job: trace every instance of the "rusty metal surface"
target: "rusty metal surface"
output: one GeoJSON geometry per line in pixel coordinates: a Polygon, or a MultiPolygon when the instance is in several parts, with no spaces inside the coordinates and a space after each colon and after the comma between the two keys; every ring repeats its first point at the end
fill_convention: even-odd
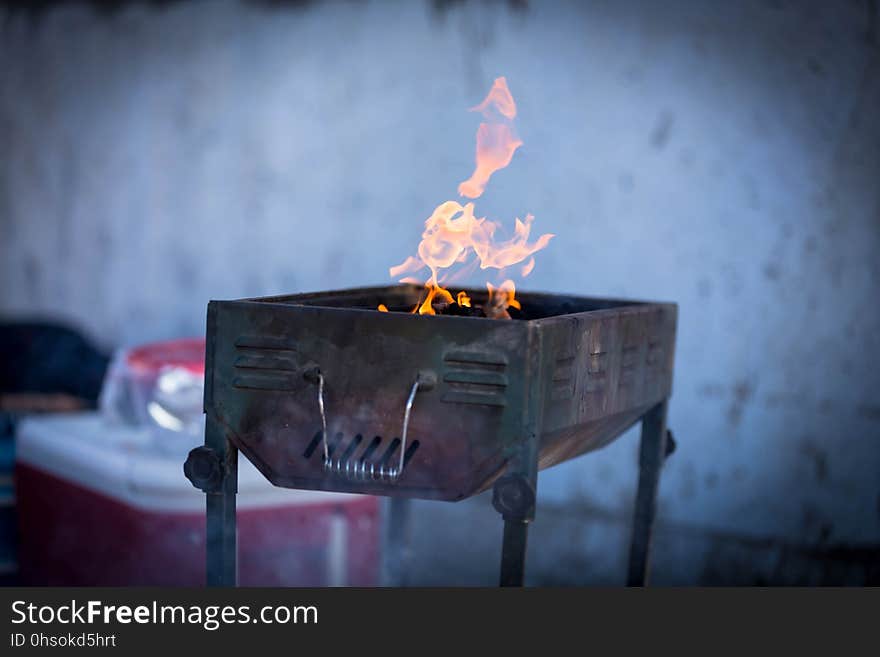
{"type": "MultiPolygon", "coordinates": [[[[373,310],[381,302],[393,308],[415,305],[421,287],[393,286],[237,301],[214,301],[209,304],[205,412],[223,428],[234,445],[277,486],[452,500],[462,499],[487,488],[526,444],[538,449],[537,466],[543,468],[606,444],[671,392],[676,315],[675,305],[526,293],[519,294],[524,319],[506,321],[454,316],[422,316],[373,310]],[[406,468],[395,483],[350,480],[324,471],[317,389],[305,373],[317,367],[322,372],[329,443],[334,455],[354,461],[395,462],[407,394],[420,371],[436,374],[438,385],[417,395],[410,420],[406,468]]],[[[485,297],[485,291],[468,290],[475,301],[485,297]]]]}

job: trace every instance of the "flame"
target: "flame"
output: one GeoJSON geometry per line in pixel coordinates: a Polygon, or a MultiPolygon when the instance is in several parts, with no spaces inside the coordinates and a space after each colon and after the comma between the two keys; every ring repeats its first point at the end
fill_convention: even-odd
{"type": "Polygon", "coordinates": [[[390,276],[396,278],[402,273],[419,269],[422,266],[418,259],[410,256],[400,265],[392,267],[389,270],[390,276]]]}
{"type": "Polygon", "coordinates": [[[498,112],[505,118],[511,120],[515,118],[517,111],[515,102],[507,86],[506,78],[502,76],[496,79],[487,96],[482,103],[470,109],[470,111],[479,111],[488,119],[493,119],[493,110],[498,112]]]}
{"type": "Polygon", "coordinates": [[[489,295],[488,301],[486,305],[483,309],[487,317],[494,318],[500,318],[511,319],[507,309],[511,307],[521,311],[521,304],[515,298],[515,285],[512,280],[507,279],[497,288],[487,281],[487,287],[489,295]]]}
{"type": "Polygon", "coordinates": [[[475,169],[470,178],[459,185],[458,190],[460,195],[472,199],[481,196],[492,174],[509,165],[516,150],[522,143],[513,132],[512,122],[516,115],[516,106],[504,77],[496,78],[491,90],[483,102],[470,110],[481,112],[486,120],[478,128],[476,138],[476,162],[475,169]]]}
{"type": "MultiPolygon", "coordinates": [[[[494,268],[500,270],[520,262],[546,247],[554,235],[546,233],[533,242],[529,242],[533,216],[528,214],[524,222],[516,218],[514,235],[511,239],[503,241],[493,240],[499,225],[484,218],[474,217],[474,203],[462,205],[454,201],[448,201],[441,204],[427,220],[418,249],[418,257],[409,256],[402,264],[390,268],[389,272],[393,277],[415,272],[427,267],[432,273],[426,285],[429,294],[416,310],[422,314],[434,314],[431,303],[439,294],[443,302],[453,303],[453,295],[441,286],[440,271],[468,260],[473,253],[481,269],[494,268]]],[[[530,273],[534,266],[534,257],[523,268],[523,275],[530,273]]],[[[402,281],[411,282],[413,277],[407,276],[402,281]]]]}
{"type": "Polygon", "coordinates": [[[524,222],[517,218],[515,222],[515,236],[509,241],[496,243],[491,240],[497,225],[493,223],[482,220],[482,225],[486,227],[477,234],[474,247],[480,261],[480,268],[485,269],[490,267],[501,269],[522,261],[536,252],[545,248],[554,235],[550,234],[544,234],[533,243],[529,244],[528,240],[534,216],[528,214],[524,222]]]}
{"type": "MultiPolygon", "coordinates": [[[[416,256],[408,256],[404,262],[389,269],[390,276],[404,282],[419,281],[411,275],[427,268],[431,275],[425,283],[426,296],[411,312],[422,314],[437,314],[434,307],[455,304],[462,307],[471,307],[472,301],[463,290],[455,296],[443,286],[444,278],[453,278],[454,273],[473,271],[477,264],[482,271],[491,268],[500,271],[526,260],[519,272],[526,277],[535,267],[534,254],[546,247],[554,235],[545,234],[529,242],[534,215],[527,214],[524,220],[516,219],[512,238],[504,240],[494,238],[501,224],[475,215],[473,201],[463,204],[449,200],[438,205],[426,221],[416,256]],[[457,272],[450,271],[457,264],[457,272]]],[[[459,193],[468,198],[477,198],[482,194],[492,174],[509,164],[515,151],[522,143],[515,135],[512,123],[516,115],[516,106],[504,77],[496,79],[487,97],[471,111],[481,111],[485,120],[477,130],[476,167],[470,178],[459,185],[459,193]]],[[[508,278],[497,288],[488,283],[489,299],[482,309],[487,317],[510,318],[507,308],[521,309],[515,297],[515,284],[508,278]]]]}
{"type": "Polygon", "coordinates": [[[385,312],[385,313],[389,312],[387,306],[384,304],[379,304],[378,309],[381,312],[385,312]]]}
{"type": "Polygon", "coordinates": [[[435,298],[439,297],[441,302],[445,302],[446,304],[450,304],[454,302],[451,293],[447,290],[435,284],[429,282],[426,286],[427,294],[425,300],[417,308],[418,314],[427,314],[431,315],[436,314],[433,305],[435,298]]]}
{"type": "MultiPolygon", "coordinates": [[[[431,278],[427,284],[440,288],[439,270],[448,268],[457,263],[466,261],[471,251],[475,254],[481,269],[494,268],[499,270],[519,262],[546,247],[553,235],[545,234],[532,243],[528,242],[534,217],[528,214],[525,221],[516,219],[514,236],[508,241],[494,241],[493,237],[498,227],[496,223],[474,216],[474,203],[468,203],[464,206],[454,201],[447,201],[438,206],[425,223],[425,230],[418,248],[418,257],[410,256],[402,263],[389,269],[391,276],[417,271],[425,267],[431,269],[431,278]]],[[[526,267],[529,273],[534,265],[533,259],[526,267]]],[[[448,295],[451,303],[451,294],[443,290],[448,295]]]]}

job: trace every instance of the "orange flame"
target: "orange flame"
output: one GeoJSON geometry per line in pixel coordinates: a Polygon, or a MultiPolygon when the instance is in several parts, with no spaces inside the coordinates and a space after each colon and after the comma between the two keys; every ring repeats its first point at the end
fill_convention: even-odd
{"type": "Polygon", "coordinates": [[[429,282],[426,286],[427,294],[425,299],[417,309],[419,314],[427,314],[431,315],[436,314],[433,306],[435,298],[439,297],[440,302],[450,304],[454,302],[453,297],[449,291],[437,285],[429,282]]]}
{"type": "Polygon", "coordinates": [[[470,178],[459,185],[458,190],[460,195],[472,199],[481,196],[492,174],[509,165],[516,150],[522,143],[513,133],[512,122],[516,115],[516,106],[504,77],[496,78],[491,90],[483,102],[470,111],[481,111],[487,122],[480,123],[476,137],[476,167],[470,178]]]}
{"type": "MultiPolygon", "coordinates": [[[[437,207],[425,223],[425,228],[418,249],[418,257],[409,256],[402,264],[389,268],[389,273],[393,277],[428,267],[432,272],[431,282],[438,284],[438,270],[448,268],[459,262],[465,262],[471,250],[476,255],[481,269],[493,268],[501,269],[517,263],[546,247],[553,235],[545,234],[532,243],[528,242],[534,217],[528,214],[524,222],[516,218],[514,237],[506,241],[494,241],[494,234],[498,227],[497,223],[474,216],[474,203],[468,203],[464,206],[454,201],[447,201],[437,207]]],[[[525,268],[528,274],[534,265],[531,261],[525,268]]]]}
{"type": "MultiPolygon", "coordinates": [[[[482,269],[494,268],[500,271],[527,259],[519,272],[526,277],[535,266],[534,254],[547,246],[553,235],[545,234],[529,242],[534,215],[527,214],[525,220],[515,219],[514,235],[509,240],[495,240],[495,234],[500,224],[474,215],[474,203],[461,204],[455,201],[447,201],[437,206],[426,222],[416,256],[409,256],[404,262],[389,269],[390,275],[404,282],[417,281],[410,275],[427,267],[431,275],[425,284],[426,296],[411,312],[423,314],[436,314],[434,307],[455,304],[462,307],[470,307],[472,302],[463,290],[455,297],[440,284],[454,265],[465,265],[457,269],[459,274],[476,264],[482,269]]],[[[509,164],[515,151],[523,143],[514,136],[512,122],[516,115],[516,105],[507,87],[505,77],[497,78],[485,100],[471,110],[481,112],[485,119],[477,131],[476,167],[471,177],[459,185],[459,193],[469,198],[479,198],[493,173],[509,164]]],[[[497,289],[487,282],[489,300],[482,310],[487,317],[510,318],[507,308],[521,309],[515,297],[514,281],[507,279],[497,289]]]]}
{"type": "Polygon", "coordinates": [[[489,294],[488,302],[484,308],[484,312],[488,318],[500,318],[511,319],[507,309],[511,307],[521,311],[521,306],[518,300],[515,299],[515,283],[511,280],[507,278],[498,288],[494,287],[491,283],[487,283],[487,287],[489,294]]]}

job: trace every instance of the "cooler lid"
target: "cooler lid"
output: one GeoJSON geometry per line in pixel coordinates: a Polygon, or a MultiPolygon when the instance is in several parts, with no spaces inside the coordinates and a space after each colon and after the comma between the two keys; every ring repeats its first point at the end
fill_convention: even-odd
{"type": "MultiPolygon", "coordinates": [[[[182,461],[154,453],[148,430],[121,425],[109,424],[97,411],[30,417],[19,423],[16,440],[16,461],[136,507],[160,511],[187,512],[204,512],[204,494],[193,487],[184,475],[182,461]]],[[[273,486],[243,455],[239,460],[238,508],[247,508],[325,503],[339,503],[357,495],[285,489],[273,486]]]]}

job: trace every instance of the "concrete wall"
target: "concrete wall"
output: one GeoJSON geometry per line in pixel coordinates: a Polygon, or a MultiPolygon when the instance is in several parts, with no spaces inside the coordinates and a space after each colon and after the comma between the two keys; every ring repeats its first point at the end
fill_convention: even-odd
{"type": "MultiPolygon", "coordinates": [[[[5,315],[42,314],[69,318],[107,346],[202,332],[206,300],[386,282],[388,269],[414,250],[425,216],[471,172],[475,118],[464,110],[480,100],[496,75],[506,75],[519,105],[518,128],[525,143],[508,169],[496,175],[477,210],[499,218],[536,214],[535,230],[557,233],[529,280],[530,289],[675,300],[681,305],[672,425],[680,445],[662,480],[657,570],[660,582],[861,581],[875,577],[880,530],[880,310],[880,121],[880,51],[875,2],[643,2],[520,3],[481,2],[129,3],[109,15],[77,3],[35,14],[7,10],[0,25],[0,307],[5,315]]],[[[534,529],[531,578],[538,582],[619,582],[636,474],[634,432],[606,450],[546,473],[540,482],[541,505],[534,529]]],[[[437,518],[461,519],[461,528],[495,521],[476,504],[440,507],[417,505],[424,543],[416,558],[416,581],[474,583],[497,556],[496,525],[450,566],[440,554],[462,545],[455,524],[431,535],[437,518]]]]}

